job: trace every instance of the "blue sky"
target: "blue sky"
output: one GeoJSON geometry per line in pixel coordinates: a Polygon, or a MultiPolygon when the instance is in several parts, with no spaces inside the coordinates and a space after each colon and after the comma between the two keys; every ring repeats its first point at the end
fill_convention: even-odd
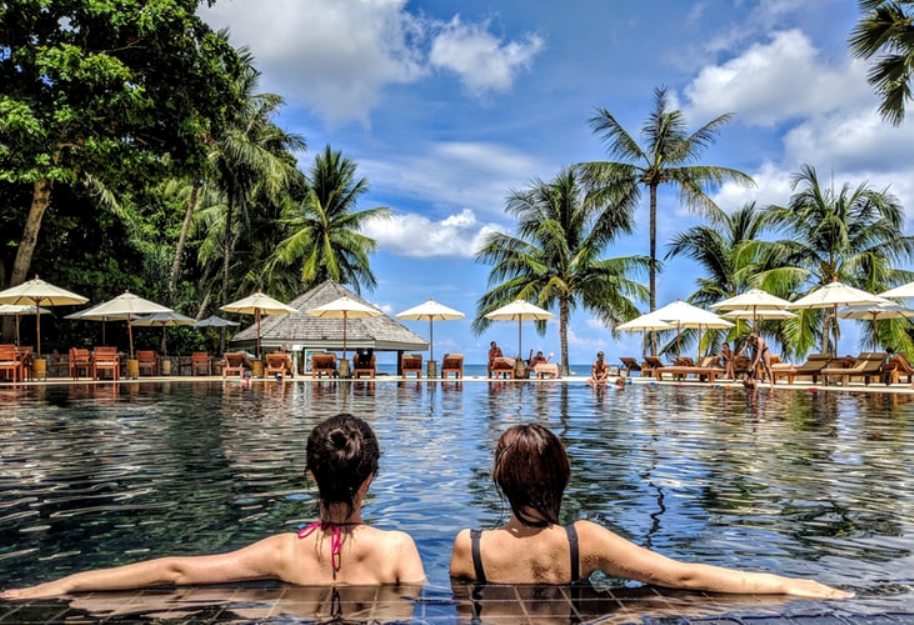
{"type": "MultiPolygon", "coordinates": [[[[664,84],[693,129],[720,113],[733,112],[736,120],[725,128],[704,162],[738,168],[754,176],[757,188],[724,187],[713,194],[721,208],[734,209],[748,201],[787,202],[791,175],[803,162],[815,166],[823,178],[890,188],[906,206],[914,205],[914,125],[891,128],[875,115],[876,100],[865,81],[866,65],[849,57],[845,41],[858,15],[852,0],[683,1],[463,2],[405,2],[401,0],[223,0],[201,13],[211,24],[230,29],[232,42],[251,48],[263,73],[262,89],[282,94],[288,102],[279,123],[305,137],[310,150],[299,157],[303,170],[327,143],[357,161],[371,188],[359,207],[389,206],[395,216],[368,229],[380,246],[372,261],[379,288],[362,294],[388,312],[402,311],[430,297],[473,316],[477,299],[486,289],[488,267],[475,263],[472,256],[485,233],[512,228],[503,211],[506,195],[538,178],[548,180],[567,164],[604,158],[603,148],[586,123],[597,105],[609,110],[634,134],[651,110],[653,88],[664,84]]],[[[570,329],[570,362],[589,362],[598,348],[612,357],[640,352],[640,339],[626,335],[616,339],[585,310],[575,312],[570,329]]],[[[469,320],[436,324],[436,353],[462,351],[470,362],[481,362],[489,340],[497,340],[510,353],[516,350],[516,325],[496,324],[481,337],[472,335],[469,320]]],[[[659,277],[658,304],[690,295],[700,269],[687,259],[673,259],[659,277]]],[[[658,235],[661,251],[673,234],[702,221],[684,209],[673,192],[660,193],[658,235]]],[[[646,206],[640,207],[635,234],[617,241],[608,255],[648,254],[646,206]]],[[[541,337],[526,326],[523,347],[559,353],[558,324],[541,337]]],[[[847,321],[840,350],[857,352],[857,331],[847,321]]],[[[424,337],[428,324],[407,323],[424,337]]]]}

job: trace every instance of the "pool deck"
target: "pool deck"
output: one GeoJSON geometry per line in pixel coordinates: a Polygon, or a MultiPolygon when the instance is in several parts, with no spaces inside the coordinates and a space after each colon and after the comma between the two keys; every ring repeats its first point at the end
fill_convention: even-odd
{"type": "MultiPolygon", "coordinates": [[[[373,378],[313,378],[309,375],[284,378],[280,381],[270,378],[250,378],[250,383],[272,385],[290,383],[331,384],[411,383],[416,384],[442,383],[452,387],[462,383],[503,385],[518,384],[554,385],[559,384],[586,385],[589,378],[582,376],[569,376],[557,379],[492,379],[481,376],[469,376],[462,378],[417,378],[383,374],[373,378]]],[[[108,379],[98,380],[87,378],[51,377],[45,380],[17,382],[0,381],[0,389],[5,389],[69,385],[73,384],[106,385],[116,384],[123,385],[178,383],[211,383],[244,384],[248,383],[239,377],[203,376],[145,376],[138,378],[122,378],[116,381],[108,379]]],[[[914,394],[914,384],[897,384],[889,386],[879,383],[864,384],[859,382],[851,382],[848,386],[815,384],[807,381],[797,381],[793,384],[779,383],[773,387],[767,383],[759,383],[757,388],[804,392],[856,392],[882,394],[914,394]]],[[[656,381],[652,378],[633,377],[628,379],[633,385],[658,386],[718,388],[722,387],[744,389],[742,382],[729,380],[710,383],[693,379],[656,381]]],[[[605,388],[615,390],[615,385],[611,382],[605,388]]]]}

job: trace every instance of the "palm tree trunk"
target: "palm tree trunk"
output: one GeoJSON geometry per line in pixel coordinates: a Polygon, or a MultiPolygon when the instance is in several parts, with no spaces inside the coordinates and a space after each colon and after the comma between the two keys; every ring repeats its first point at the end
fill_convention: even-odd
{"type": "Polygon", "coordinates": [[[229,193],[226,211],[224,235],[223,283],[222,304],[224,305],[228,303],[229,285],[229,271],[232,242],[231,230],[234,204],[233,194],[229,193]]]}
{"type": "MultiPolygon", "coordinates": [[[[656,308],[656,269],[657,265],[656,256],[656,221],[657,199],[657,185],[653,183],[650,187],[649,235],[650,241],[649,280],[649,309],[652,313],[656,308]]],[[[656,333],[650,332],[651,354],[657,354],[656,343],[656,333]]]]}
{"type": "Polygon", "coordinates": [[[196,207],[200,185],[200,180],[194,180],[180,235],[176,247],[168,288],[172,304],[174,304],[178,277],[180,272],[185,245],[194,212],[196,207]]]}
{"type": "Polygon", "coordinates": [[[567,331],[569,316],[569,304],[567,299],[563,298],[559,300],[560,314],[560,340],[561,362],[561,370],[560,375],[565,376],[569,376],[568,348],[567,331]]]}

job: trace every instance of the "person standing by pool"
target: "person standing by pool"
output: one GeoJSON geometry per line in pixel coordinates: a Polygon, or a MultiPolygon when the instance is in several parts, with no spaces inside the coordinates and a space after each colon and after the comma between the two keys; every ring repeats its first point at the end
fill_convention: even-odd
{"type": "Polygon", "coordinates": [[[339,414],[320,423],[311,431],[306,448],[307,472],[317,483],[320,498],[319,519],[295,533],[278,534],[233,552],[218,555],[160,558],[113,568],[78,573],[55,581],[20,590],[10,590],[0,593],[0,599],[17,600],[59,595],[75,591],[91,591],[133,589],[168,583],[178,585],[211,584],[260,579],[273,579],[300,585],[358,584],[369,585],[394,583],[417,584],[425,581],[424,569],[413,539],[405,532],[380,530],[363,523],[361,516],[362,502],[378,469],[379,450],[376,436],[366,422],[348,414],[339,414]]]}
{"type": "Polygon", "coordinates": [[[492,376],[492,372],[495,359],[503,356],[501,348],[497,345],[495,341],[490,341],[490,347],[488,353],[487,374],[490,379],[492,376]]]}
{"type": "Polygon", "coordinates": [[[771,574],[745,572],[702,564],[679,562],[638,546],[595,523],[579,520],[563,528],[559,523],[561,500],[570,476],[570,463],[562,443],[554,433],[539,424],[526,424],[509,427],[497,440],[492,477],[498,490],[509,502],[513,514],[505,525],[492,531],[463,530],[455,537],[449,573],[454,578],[505,584],[566,584],[588,579],[597,570],[612,576],[627,577],[660,586],[717,592],[752,594],[780,594],[809,597],[844,598],[851,595],[811,580],[792,579],[771,574]]]}
{"type": "Polygon", "coordinates": [[[592,374],[587,383],[595,387],[600,387],[607,384],[609,375],[608,367],[604,359],[604,353],[598,350],[596,360],[592,366],[592,374]]]}
{"type": "Polygon", "coordinates": [[[771,357],[770,350],[765,342],[757,332],[752,332],[747,339],[747,344],[753,346],[754,350],[754,355],[751,363],[749,375],[754,377],[760,364],[762,368],[762,380],[767,375],[769,380],[772,385],[775,383],[771,364],[771,357]]]}
{"type": "Polygon", "coordinates": [[[725,370],[724,377],[733,380],[735,379],[735,360],[734,355],[728,343],[724,342],[721,348],[720,357],[724,365],[725,370]]]}

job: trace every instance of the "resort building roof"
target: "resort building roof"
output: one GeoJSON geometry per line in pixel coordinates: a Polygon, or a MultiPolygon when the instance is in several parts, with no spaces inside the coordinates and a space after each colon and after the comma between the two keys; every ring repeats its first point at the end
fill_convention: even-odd
{"type": "MultiPolygon", "coordinates": [[[[288,315],[265,317],[261,323],[262,346],[267,347],[284,347],[289,350],[298,345],[303,349],[341,350],[343,346],[343,319],[311,317],[307,312],[344,296],[373,307],[368,301],[333,281],[327,281],[294,299],[290,304],[297,311],[288,315]]],[[[377,317],[348,319],[346,331],[346,349],[371,348],[377,351],[419,351],[428,349],[428,342],[391,317],[385,315],[377,317]]],[[[255,344],[257,330],[253,324],[236,334],[231,341],[234,345],[244,346],[255,344]]]]}

